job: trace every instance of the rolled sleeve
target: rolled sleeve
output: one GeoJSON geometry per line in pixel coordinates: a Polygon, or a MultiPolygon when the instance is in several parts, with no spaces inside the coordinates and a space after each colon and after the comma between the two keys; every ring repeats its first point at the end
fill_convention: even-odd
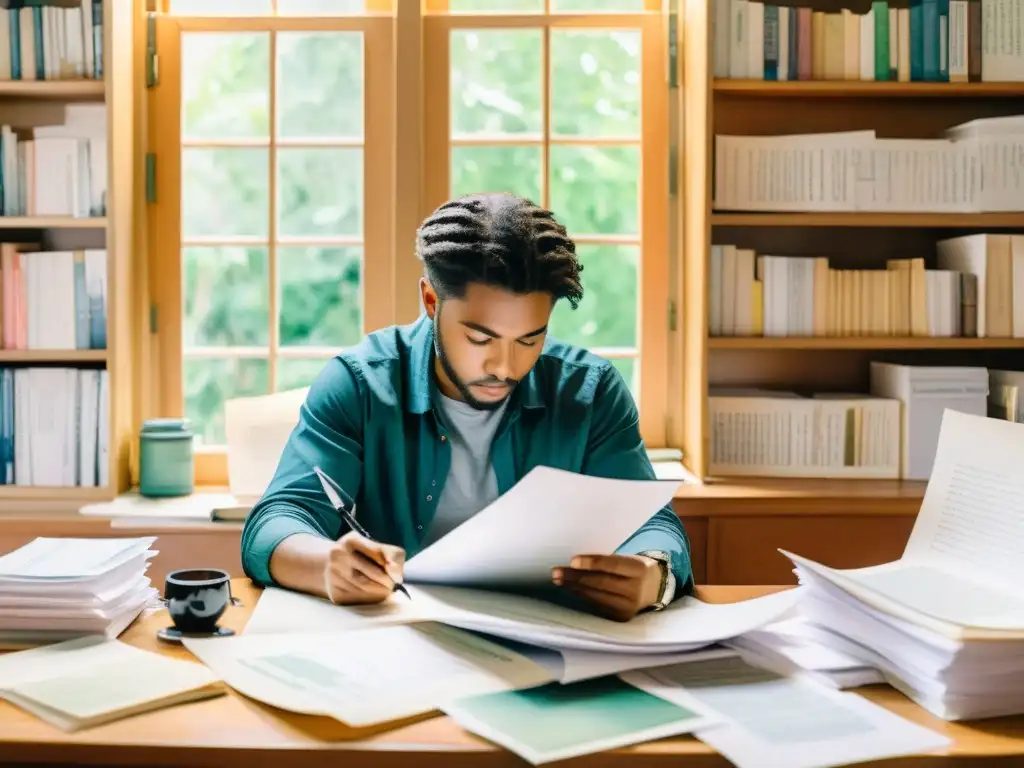
{"type": "Polygon", "coordinates": [[[243,527],[241,542],[241,558],[244,572],[256,583],[266,586],[274,583],[270,571],[271,556],[278,545],[291,535],[303,533],[336,540],[342,533],[342,519],[328,501],[312,467],[320,466],[354,501],[359,494],[362,476],[362,444],[363,422],[359,383],[352,371],[340,358],[333,358],[311,386],[299,414],[299,419],[284,448],[274,476],[264,494],[250,512],[243,527]]]}

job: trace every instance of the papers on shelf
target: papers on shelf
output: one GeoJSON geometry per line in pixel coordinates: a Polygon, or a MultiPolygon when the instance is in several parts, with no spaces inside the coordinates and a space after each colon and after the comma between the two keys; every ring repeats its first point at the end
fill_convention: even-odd
{"type": "Polygon", "coordinates": [[[949,720],[1024,713],[1024,603],[1019,589],[1024,548],[1024,482],[1019,471],[1024,459],[1024,425],[945,410],[932,476],[903,558],[895,562],[868,568],[839,571],[787,552],[805,589],[799,612],[820,629],[847,641],[845,651],[881,669],[889,682],[932,713],[949,720]]]}
{"type": "Polygon", "coordinates": [[[725,642],[727,646],[744,651],[745,658],[752,659],[778,672],[787,674],[791,671],[803,671],[822,682],[836,688],[845,689],[885,682],[884,674],[862,659],[837,649],[834,644],[823,639],[818,629],[801,617],[797,616],[756,629],[725,642]]]}
{"type": "Polygon", "coordinates": [[[525,690],[497,693],[461,699],[445,706],[444,711],[464,728],[506,748],[535,765],[689,732],[714,722],[716,718],[707,714],[706,709],[685,707],[642,691],[613,677],[565,686],[554,684],[525,690]]]}
{"type": "Polygon", "coordinates": [[[149,549],[155,537],[109,539],[39,538],[0,558],[0,648],[11,649],[56,642],[93,634],[111,638],[118,637],[145,608],[156,606],[158,595],[145,574],[149,560],[157,553],[149,549]]]}
{"type": "Polygon", "coordinates": [[[158,499],[144,497],[135,491],[117,496],[113,501],[85,505],[79,509],[79,515],[111,519],[111,527],[125,528],[135,526],[172,526],[209,522],[230,522],[243,521],[249,508],[231,494],[217,493],[197,493],[186,496],[158,499]]]}
{"type": "Polygon", "coordinates": [[[588,476],[538,465],[490,505],[409,560],[405,568],[405,582],[481,587],[530,587],[550,585],[552,568],[566,564],[579,553],[612,553],[661,508],[669,502],[679,483],[674,481],[635,481],[588,476]]]}
{"type": "Polygon", "coordinates": [[[155,709],[222,695],[226,690],[207,668],[197,663],[175,659],[102,637],[90,636],[43,647],[0,656],[0,698],[5,699],[61,729],[69,731],[90,727],[155,709]]]}
{"type": "Polygon", "coordinates": [[[687,708],[719,714],[721,722],[694,730],[696,736],[741,768],[821,768],[943,749],[951,740],[901,718],[855,694],[833,690],[803,675],[785,676],[752,665],[737,657],[624,673],[619,677],[640,689],[687,708]]]}
{"type": "Polygon", "coordinates": [[[286,634],[248,634],[227,638],[183,639],[184,646],[232,687],[247,696],[279,708],[300,713],[329,716],[353,727],[368,726],[423,714],[457,698],[541,685],[553,679],[543,666],[485,639],[438,623],[413,626],[396,626],[328,635],[293,632],[286,634]]]}

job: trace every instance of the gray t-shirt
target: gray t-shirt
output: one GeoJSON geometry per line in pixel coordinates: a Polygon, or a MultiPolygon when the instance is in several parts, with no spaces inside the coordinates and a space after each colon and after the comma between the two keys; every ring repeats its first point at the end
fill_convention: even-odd
{"type": "Polygon", "coordinates": [[[437,505],[437,510],[422,546],[427,546],[470,518],[498,497],[497,479],[491,461],[491,445],[506,408],[506,404],[495,410],[478,410],[468,404],[437,393],[435,399],[439,415],[446,429],[451,452],[450,469],[437,505]]]}

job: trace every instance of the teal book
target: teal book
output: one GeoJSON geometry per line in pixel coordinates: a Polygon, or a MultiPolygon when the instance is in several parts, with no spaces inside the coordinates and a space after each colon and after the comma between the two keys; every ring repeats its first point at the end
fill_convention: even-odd
{"type": "Polygon", "coordinates": [[[507,749],[534,764],[555,761],[694,731],[713,723],[714,719],[642,691],[613,676],[566,685],[556,683],[524,690],[477,696],[461,699],[443,707],[444,711],[464,728],[507,749]]]}
{"type": "Polygon", "coordinates": [[[876,81],[888,81],[890,77],[890,49],[889,9],[887,0],[874,0],[872,7],[874,18],[874,72],[876,81]]]}
{"type": "Polygon", "coordinates": [[[922,77],[924,81],[934,82],[939,80],[939,46],[940,36],[938,6],[938,0],[923,0],[922,7],[922,31],[923,43],[922,48],[923,70],[922,77]]]}
{"type": "Polygon", "coordinates": [[[910,0],[909,12],[910,20],[910,80],[914,82],[924,81],[924,33],[923,0],[910,0]]]}
{"type": "Polygon", "coordinates": [[[936,0],[937,6],[939,40],[938,47],[939,60],[938,65],[938,81],[943,82],[949,82],[950,26],[949,28],[950,6],[949,0],[936,0]]]}

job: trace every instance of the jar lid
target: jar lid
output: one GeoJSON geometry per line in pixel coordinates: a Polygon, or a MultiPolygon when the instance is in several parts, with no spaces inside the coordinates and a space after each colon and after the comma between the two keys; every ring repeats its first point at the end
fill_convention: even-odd
{"type": "Polygon", "coordinates": [[[141,434],[156,437],[164,436],[169,437],[177,437],[192,436],[189,420],[180,418],[159,418],[146,420],[143,424],[141,434]]]}

